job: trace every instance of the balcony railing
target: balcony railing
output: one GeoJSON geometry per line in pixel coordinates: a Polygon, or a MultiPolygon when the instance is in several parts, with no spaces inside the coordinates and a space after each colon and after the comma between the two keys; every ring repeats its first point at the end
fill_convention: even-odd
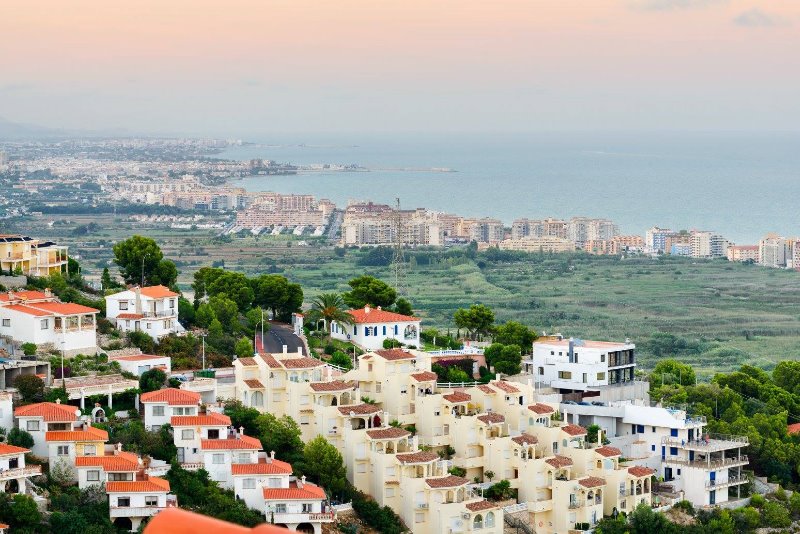
{"type": "Polygon", "coordinates": [[[675,437],[662,437],[662,444],[674,447],[678,447],[689,450],[710,451],[715,451],[726,450],[741,447],[745,447],[749,445],[749,440],[747,436],[711,434],[708,439],[698,439],[689,441],[675,437]]]}
{"type": "Polygon", "coordinates": [[[741,484],[748,482],[748,478],[744,476],[729,476],[727,480],[723,481],[713,480],[707,480],[705,486],[710,489],[713,488],[717,488],[741,484]]]}
{"type": "Polygon", "coordinates": [[[0,470],[0,480],[6,480],[22,478],[22,477],[37,476],[42,474],[42,468],[38,464],[21,468],[17,468],[2,470],[0,470]]]}
{"type": "Polygon", "coordinates": [[[421,503],[417,502],[419,503],[415,503],[415,509],[423,510],[427,510],[429,506],[428,503],[421,503]]]}
{"type": "Polygon", "coordinates": [[[112,507],[110,509],[110,515],[112,518],[119,517],[148,517],[153,516],[165,509],[165,507],[154,506],[134,507],[112,507]]]}
{"type": "Polygon", "coordinates": [[[142,311],[141,315],[145,318],[164,318],[173,317],[177,316],[177,309],[170,309],[172,310],[156,311],[157,312],[149,311],[142,311]]]}
{"type": "Polygon", "coordinates": [[[699,460],[689,461],[689,459],[672,456],[667,456],[661,460],[665,463],[683,465],[690,467],[707,468],[716,469],[749,464],[748,455],[741,455],[737,457],[720,459],[704,460],[699,460]]]}
{"type": "Polygon", "coordinates": [[[276,523],[286,523],[323,522],[331,522],[335,520],[335,512],[307,513],[281,513],[267,511],[267,519],[276,523]]]}

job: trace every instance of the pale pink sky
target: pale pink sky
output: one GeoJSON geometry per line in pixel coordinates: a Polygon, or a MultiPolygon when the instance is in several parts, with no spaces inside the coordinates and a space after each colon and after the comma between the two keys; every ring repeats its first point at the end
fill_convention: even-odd
{"type": "Polygon", "coordinates": [[[133,130],[225,134],[265,131],[439,130],[443,131],[601,129],[796,129],[800,119],[800,1],[796,0],[231,0],[138,0],[134,2],[4,0],[0,5],[0,118],[71,128],[128,128],[133,130]]]}

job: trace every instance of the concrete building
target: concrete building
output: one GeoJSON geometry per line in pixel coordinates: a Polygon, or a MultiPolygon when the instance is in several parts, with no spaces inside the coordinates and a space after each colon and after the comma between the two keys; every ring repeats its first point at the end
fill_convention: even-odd
{"type": "Polygon", "coordinates": [[[787,266],[787,241],[785,238],[773,233],[770,233],[759,241],[759,263],[768,267],[783,268],[787,266]]]}
{"type": "Polygon", "coordinates": [[[398,341],[404,345],[416,348],[420,346],[420,327],[421,321],[417,318],[383,310],[380,307],[373,309],[366,305],[363,309],[349,310],[348,313],[353,316],[355,323],[351,325],[341,324],[334,322],[331,327],[331,337],[338,340],[349,341],[369,350],[383,349],[383,342],[387,339],[392,339],[398,341]]]}
{"type": "Polygon", "coordinates": [[[18,407],[14,412],[14,416],[17,420],[17,427],[21,430],[27,431],[34,439],[32,450],[33,454],[41,458],[47,458],[49,454],[49,448],[46,442],[46,433],[53,431],[70,431],[78,421],[80,410],[73,406],[59,403],[42,402],[18,407]]]}
{"type": "Polygon", "coordinates": [[[746,262],[759,263],[760,255],[759,245],[730,245],[727,250],[727,257],[729,261],[736,262],[746,262]]]}
{"type": "Polygon", "coordinates": [[[712,258],[725,257],[727,253],[727,249],[729,245],[728,241],[722,236],[716,233],[708,231],[692,231],[690,235],[691,256],[695,258],[712,258]]]}
{"type": "Polygon", "coordinates": [[[183,328],[178,321],[178,294],[163,286],[138,287],[106,296],[106,316],[121,332],[142,331],[156,339],[172,334],[184,332],[183,328]]]}
{"type": "Polygon", "coordinates": [[[655,226],[646,231],[644,244],[647,252],[654,253],[669,253],[670,247],[667,242],[667,239],[675,235],[676,233],[669,229],[660,228],[655,226]]]}
{"type": "Polygon", "coordinates": [[[11,445],[4,443],[0,443],[0,493],[9,494],[28,494],[29,477],[38,476],[42,474],[42,469],[40,465],[33,465],[27,466],[25,460],[25,455],[31,451],[28,449],[11,445]]]}
{"type": "Polygon", "coordinates": [[[170,494],[170,486],[169,481],[158,477],[143,474],[132,481],[111,481],[106,484],[106,491],[109,501],[109,514],[114,525],[122,530],[137,531],[142,522],[169,508],[174,508],[178,505],[176,497],[170,494]]]}
{"type": "Polygon", "coordinates": [[[171,374],[171,358],[167,356],[161,356],[145,354],[135,355],[109,356],[109,362],[114,361],[120,365],[121,370],[127,372],[140,376],[144,373],[152,369],[157,368],[163,370],[166,374],[171,374]]]}
{"type": "Polygon", "coordinates": [[[46,277],[54,273],[67,272],[68,260],[68,247],[60,246],[55,243],[17,234],[2,234],[0,238],[0,270],[12,273],[17,272],[29,276],[46,277]]]}
{"type": "Polygon", "coordinates": [[[168,388],[141,394],[140,401],[143,406],[144,418],[144,424],[147,429],[157,430],[166,424],[170,424],[173,416],[197,416],[201,400],[200,394],[182,389],[168,388]]]}
{"type": "Polygon", "coordinates": [[[571,252],[575,250],[575,244],[571,241],[567,239],[558,237],[545,236],[543,237],[529,237],[518,239],[507,239],[498,243],[498,248],[502,250],[514,250],[535,253],[552,253],[571,252]]]}

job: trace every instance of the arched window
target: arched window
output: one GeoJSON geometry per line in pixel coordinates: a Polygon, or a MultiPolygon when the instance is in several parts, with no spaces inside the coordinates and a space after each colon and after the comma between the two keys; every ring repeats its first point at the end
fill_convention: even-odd
{"type": "Polygon", "coordinates": [[[263,401],[264,397],[262,392],[258,391],[254,391],[252,394],[251,399],[251,406],[259,406],[257,407],[263,406],[263,401]]]}
{"type": "Polygon", "coordinates": [[[490,512],[487,513],[486,517],[485,526],[488,528],[494,527],[495,521],[494,513],[490,511],[490,512]]]}
{"type": "Polygon", "coordinates": [[[478,514],[474,517],[473,522],[473,530],[477,530],[482,528],[483,526],[483,518],[481,514],[478,514]]]}

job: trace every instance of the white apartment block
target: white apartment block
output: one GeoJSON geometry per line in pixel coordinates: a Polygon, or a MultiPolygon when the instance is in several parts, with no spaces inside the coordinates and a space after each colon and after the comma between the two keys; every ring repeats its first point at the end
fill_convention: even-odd
{"type": "Polygon", "coordinates": [[[141,394],[140,399],[144,413],[144,425],[149,430],[158,430],[164,425],[171,423],[172,417],[179,416],[193,416],[198,414],[201,401],[200,394],[182,389],[168,388],[141,394]]]}
{"type": "Polygon", "coordinates": [[[178,294],[163,286],[155,286],[141,287],[137,286],[131,289],[106,296],[106,316],[121,332],[142,331],[157,339],[167,335],[183,332],[183,328],[178,321],[178,294]]]}
{"type": "Polygon", "coordinates": [[[759,263],[769,267],[782,268],[787,266],[787,256],[791,259],[791,253],[787,254],[789,247],[789,243],[785,238],[773,233],[772,232],[759,241],[759,263]]]}
{"type": "Polygon", "coordinates": [[[41,347],[57,350],[69,356],[81,353],[94,355],[97,351],[96,315],[100,310],[73,303],[63,303],[47,289],[43,291],[10,291],[0,294],[0,336],[6,336],[18,344],[33,343],[41,347]]]}
{"type": "Polygon", "coordinates": [[[137,473],[142,469],[142,461],[136,454],[122,451],[118,446],[109,454],[80,456],[75,458],[75,466],[78,476],[78,485],[81,490],[94,485],[107,484],[111,482],[135,481],[137,473]]]}
{"type": "Polygon", "coordinates": [[[338,340],[349,341],[368,350],[383,349],[383,342],[388,339],[396,340],[404,345],[416,347],[420,346],[420,329],[421,321],[417,318],[383,310],[380,306],[374,309],[366,305],[363,309],[347,310],[356,322],[352,325],[340,324],[334,321],[331,327],[331,337],[338,340]]]}
{"type": "Polygon", "coordinates": [[[708,231],[692,231],[690,235],[690,246],[691,256],[695,258],[709,258],[726,257],[729,243],[724,237],[716,233],[708,231]]]}

